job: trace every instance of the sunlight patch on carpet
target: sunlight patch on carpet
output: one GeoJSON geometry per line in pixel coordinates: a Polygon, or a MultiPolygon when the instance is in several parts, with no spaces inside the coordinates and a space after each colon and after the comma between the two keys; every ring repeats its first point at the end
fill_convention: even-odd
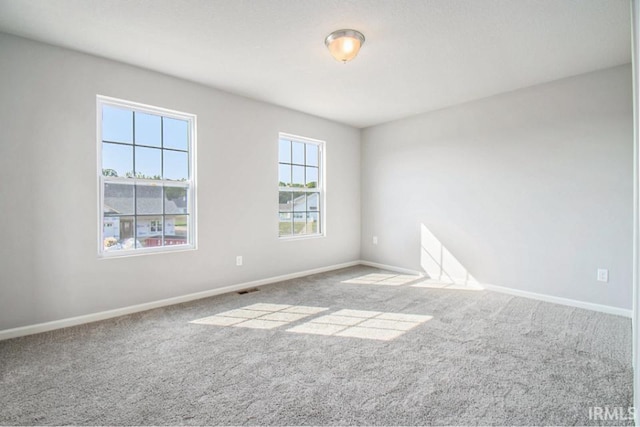
{"type": "MultiPolygon", "coordinates": [[[[349,309],[341,309],[332,313],[309,319],[305,322],[286,329],[287,332],[318,335],[347,337],[388,341],[398,337],[417,326],[431,319],[433,316],[349,309]]],[[[286,326],[329,310],[327,307],[297,306],[277,304],[259,303],[224,312],[211,316],[195,320],[189,323],[205,325],[222,326],[256,329],[273,329],[286,326]]]]}
{"type": "Polygon", "coordinates": [[[372,273],[343,281],[340,283],[353,284],[382,285],[383,286],[399,286],[407,284],[422,278],[421,276],[411,275],[407,275],[384,273],[372,273]]]}
{"type": "Polygon", "coordinates": [[[481,291],[485,289],[481,285],[473,283],[449,282],[440,280],[432,279],[427,279],[409,286],[418,288],[437,289],[455,290],[474,291],[481,291]]]}
{"type": "Polygon", "coordinates": [[[328,308],[322,307],[285,305],[281,304],[258,303],[244,307],[224,312],[208,317],[191,321],[190,323],[207,325],[224,326],[230,326],[257,329],[272,329],[277,327],[286,325],[318,313],[328,310],[328,308]]]}
{"type": "Polygon", "coordinates": [[[389,341],[398,337],[417,326],[431,319],[432,316],[359,310],[343,309],[333,313],[315,318],[286,330],[289,332],[338,336],[389,341]]]}

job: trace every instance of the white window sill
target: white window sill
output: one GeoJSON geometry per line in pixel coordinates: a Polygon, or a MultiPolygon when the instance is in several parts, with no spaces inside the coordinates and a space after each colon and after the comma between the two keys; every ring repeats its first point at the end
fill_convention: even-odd
{"type": "Polygon", "coordinates": [[[279,236],[278,240],[285,241],[296,241],[300,240],[317,239],[326,237],[325,234],[315,234],[313,235],[309,235],[283,236],[279,236]]]}
{"type": "Polygon", "coordinates": [[[105,251],[98,254],[98,259],[108,259],[140,256],[147,255],[167,253],[172,253],[192,251],[197,249],[195,245],[177,245],[173,246],[166,246],[158,248],[148,248],[128,250],[105,251]]]}

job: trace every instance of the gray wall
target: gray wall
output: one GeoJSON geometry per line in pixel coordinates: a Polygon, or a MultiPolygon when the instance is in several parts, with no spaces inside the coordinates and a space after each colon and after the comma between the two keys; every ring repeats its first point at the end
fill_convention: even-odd
{"type": "Polygon", "coordinates": [[[311,116],[232,95],[150,71],[6,35],[0,35],[0,206],[3,218],[0,227],[0,330],[91,313],[222,287],[228,285],[357,260],[360,252],[360,131],[311,116]],[[195,114],[198,118],[197,166],[198,170],[198,250],[114,259],[97,259],[96,93],[195,114]],[[292,241],[278,241],[277,144],[279,131],[325,140],[327,160],[327,238],[292,241]],[[244,267],[235,267],[235,255],[244,255],[244,267]]]}
{"type": "Polygon", "coordinates": [[[433,268],[433,259],[424,253],[439,245],[444,257],[453,270],[465,270],[479,282],[621,308],[630,309],[632,298],[632,259],[633,135],[631,66],[627,65],[561,80],[366,129],[362,132],[362,259],[418,270],[433,268]],[[596,268],[609,268],[609,283],[596,282],[596,268]],[[379,236],[379,245],[372,245],[373,235],[379,236]]]}

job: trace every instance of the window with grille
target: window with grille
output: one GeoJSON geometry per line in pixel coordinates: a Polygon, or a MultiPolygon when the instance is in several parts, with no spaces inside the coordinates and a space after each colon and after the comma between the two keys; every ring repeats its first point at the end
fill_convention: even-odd
{"type": "Polygon", "coordinates": [[[324,223],[323,156],[324,142],[280,133],[279,144],[279,237],[284,238],[310,236],[318,236],[323,234],[324,223]]]}
{"type": "Polygon", "coordinates": [[[195,248],[194,173],[195,123],[196,119],[194,115],[98,96],[98,171],[100,195],[100,214],[99,253],[105,256],[195,248]]]}

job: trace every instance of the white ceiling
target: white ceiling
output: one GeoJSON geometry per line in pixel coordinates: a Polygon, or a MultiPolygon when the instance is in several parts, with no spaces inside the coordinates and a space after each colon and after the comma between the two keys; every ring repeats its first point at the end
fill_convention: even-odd
{"type": "Polygon", "coordinates": [[[359,127],[364,127],[556,79],[631,62],[629,0],[217,0],[0,0],[0,31],[14,34],[144,67],[205,84],[230,92],[265,101],[359,127]],[[353,28],[365,33],[366,41],[358,57],[346,65],[333,60],[323,43],[326,34],[341,28],[353,28]]]}

